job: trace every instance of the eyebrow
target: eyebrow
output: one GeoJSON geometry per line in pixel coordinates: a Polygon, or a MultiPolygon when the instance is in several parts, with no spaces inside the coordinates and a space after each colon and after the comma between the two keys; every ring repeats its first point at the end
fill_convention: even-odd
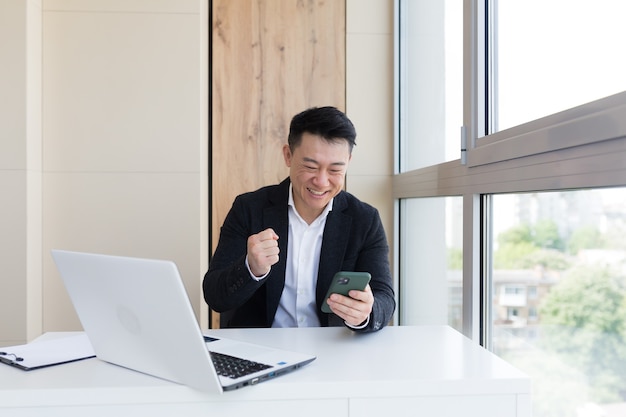
{"type": "MultiPolygon", "coordinates": [[[[303,161],[313,163],[319,165],[319,162],[312,158],[307,157],[303,157],[303,161]]],[[[341,166],[345,166],[346,164],[345,162],[341,161],[339,162],[334,162],[330,164],[332,165],[341,166]]]]}

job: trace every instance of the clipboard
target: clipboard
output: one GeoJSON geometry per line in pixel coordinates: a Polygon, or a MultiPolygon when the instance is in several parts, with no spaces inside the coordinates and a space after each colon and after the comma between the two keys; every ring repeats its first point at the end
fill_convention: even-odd
{"type": "Polygon", "coordinates": [[[37,341],[22,345],[4,347],[0,347],[0,362],[17,368],[26,371],[77,361],[89,358],[95,357],[95,353],[91,344],[86,334],[82,333],[81,334],[64,337],[56,339],[37,341]]]}

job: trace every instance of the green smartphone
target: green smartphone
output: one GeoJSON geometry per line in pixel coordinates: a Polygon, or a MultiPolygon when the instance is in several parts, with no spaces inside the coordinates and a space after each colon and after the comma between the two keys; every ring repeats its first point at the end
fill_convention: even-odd
{"type": "Polygon", "coordinates": [[[349,290],[357,290],[362,291],[365,289],[371,278],[370,272],[358,272],[340,271],[335,274],[331,284],[322,304],[321,310],[326,313],[332,313],[327,303],[327,301],[331,294],[336,293],[348,296],[349,290]]]}

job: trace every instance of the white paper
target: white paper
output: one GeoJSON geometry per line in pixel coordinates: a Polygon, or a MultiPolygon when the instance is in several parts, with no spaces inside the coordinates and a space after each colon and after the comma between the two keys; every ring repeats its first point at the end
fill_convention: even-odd
{"type": "Polygon", "coordinates": [[[92,346],[86,334],[82,334],[59,338],[50,340],[36,341],[23,345],[0,347],[0,351],[6,353],[6,355],[0,355],[3,362],[11,361],[13,365],[27,370],[35,368],[53,365],[87,358],[95,356],[92,346]],[[22,358],[22,361],[16,361],[16,358],[22,358]]]}

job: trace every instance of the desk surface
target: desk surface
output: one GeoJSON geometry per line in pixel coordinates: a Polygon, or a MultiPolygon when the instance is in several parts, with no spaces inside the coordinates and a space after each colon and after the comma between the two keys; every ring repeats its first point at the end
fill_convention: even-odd
{"type": "MultiPolygon", "coordinates": [[[[317,360],[294,372],[258,385],[219,395],[208,394],[93,359],[26,372],[4,365],[0,367],[0,408],[41,407],[160,403],[289,400],[318,400],[322,399],[436,397],[518,396],[529,403],[530,381],[526,375],[447,326],[392,326],[372,334],[356,334],[344,328],[261,329],[234,329],[208,330],[208,334],[316,354],[317,360]]],[[[53,334],[45,334],[42,338],[60,336],[53,334]]],[[[175,354],[163,360],[175,360],[175,354]]]]}

